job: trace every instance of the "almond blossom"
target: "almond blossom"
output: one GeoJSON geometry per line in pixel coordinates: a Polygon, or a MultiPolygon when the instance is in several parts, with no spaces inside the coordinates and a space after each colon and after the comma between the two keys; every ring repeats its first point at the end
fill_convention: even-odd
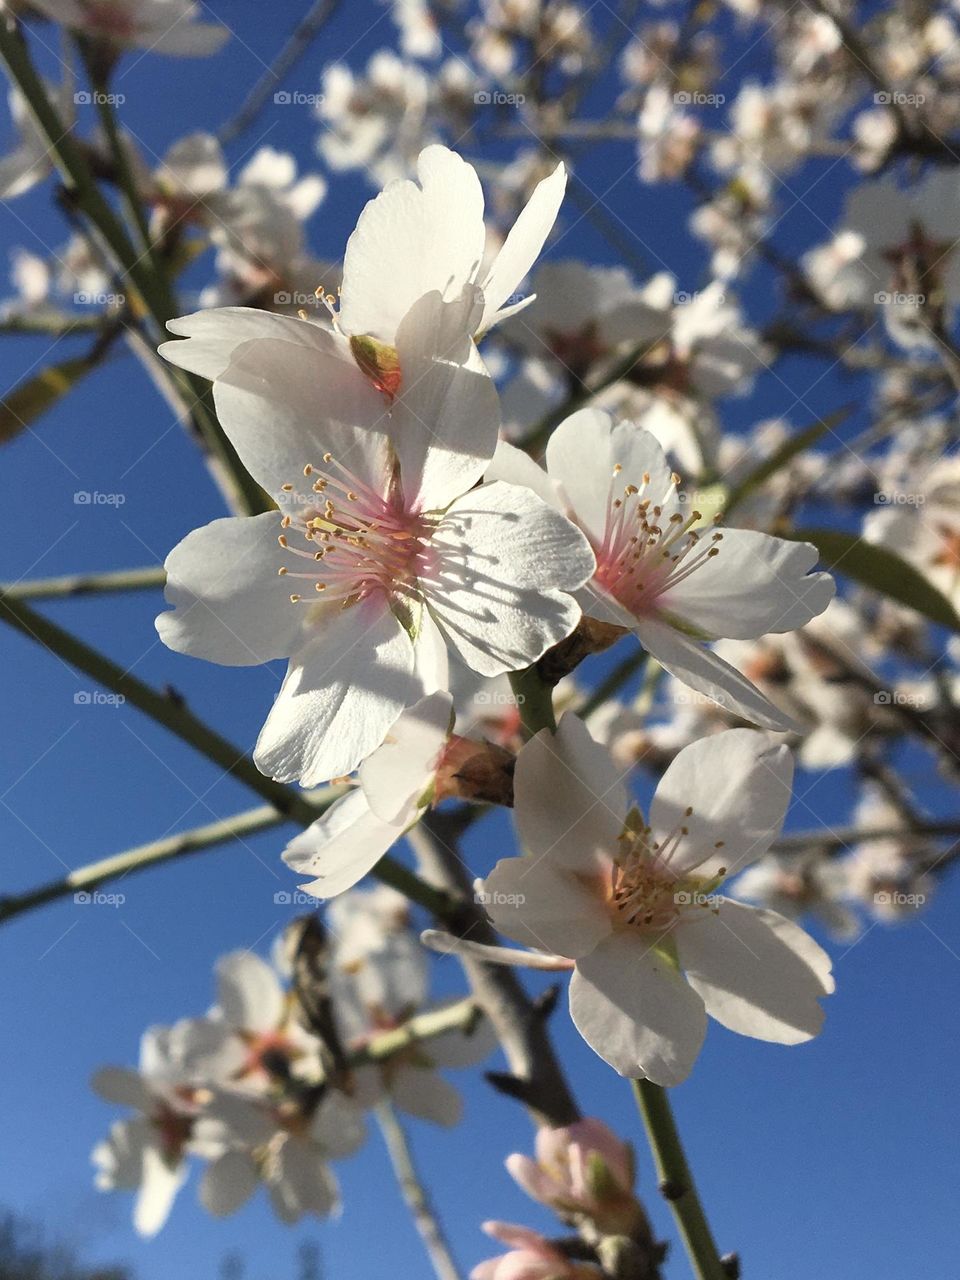
{"type": "MultiPolygon", "coordinates": [[[[354,891],[336,899],[328,909],[327,918],[334,944],[330,978],[335,1013],[343,1042],[350,1050],[362,1049],[375,1035],[401,1027],[414,1013],[440,1007],[428,1003],[429,976],[426,956],[394,891],[380,886],[370,891],[354,891]]],[[[362,1066],[354,1071],[355,1095],[363,1105],[372,1107],[385,1097],[400,1110],[444,1126],[454,1126],[462,1117],[463,1101],[457,1089],[438,1073],[440,1069],[469,1067],[491,1055],[497,1040],[487,1017],[469,1029],[453,1028],[401,1050],[377,1065],[362,1066]]]]}
{"type": "Polygon", "coordinates": [[[356,1102],[338,1089],[331,1089],[311,1099],[305,1094],[302,1106],[291,1100],[255,1100],[224,1091],[214,1091],[197,1125],[197,1145],[210,1159],[200,1186],[201,1203],[213,1216],[224,1217],[236,1211],[251,1197],[261,1183],[266,1187],[274,1213],[283,1223],[292,1224],[309,1214],[324,1218],[339,1211],[339,1187],[329,1161],[351,1155],[364,1143],[366,1132],[362,1110],[356,1102]]]}
{"type": "Polygon", "coordinates": [[[418,181],[398,179],[367,205],[347,243],[337,324],[343,333],[394,346],[403,317],[424,294],[437,290],[445,300],[457,299],[466,285],[477,285],[483,293],[483,308],[474,331],[481,334],[533,300],[510,301],[538,256],[555,221],[565,192],[566,174],[562,163],[537,185],[492,263],[485,264],[484,196],[476,170],[453,151],[436,144],[421,151],[417,165],[418,181]]]}
{"type": "Polygon", "coordinates": [[[642,1213],[633,1192],[635,1173],[633,1151],[600,1120],[587,1116],[568,1126],[558,1128],[540,1127],[536,1137],[536,1159],[515,1152],[507,1158],[506,1167],[517,1183],[533,1198],[551,1208],[567,1222],[577,1223],[585,1220],[603,1234],[630,1234],[642,1213]]]}
{"type": "MultiPolygon", "coordinates": [[[[512,766],[512,757],[494,747],[452,733],[453,698],[440,691],[420,701],[397,719],[382,745],[363,761],[358,772],[358,787],[335,802],[321,817],[289,843],[282,858],[297,873],[316,877],[299,887],[317,898],[331,898],[349,888],[369,872],[396,841],[421,817],[427,807],[451,796],[469,794],[473,786],[499,782],[493,774],[512,766]]],[[[508,776],[498,785],[509,786],[508,776]]]]}
{"type": "Polygon", "coordinates": [[[499,1222],[485,1222],[482,1228],[488,1235],[509,1246],[510,1252],[479,1264],[470,1272],[470,1280],[602,1280],[603,1272],[599,1266],[589,1262],[574,1261],[562,1253],[560,1249],[534,1230],[516,1225],[499,1222]]]}
{"type": "Polygon", "coordinates": [[[142,1036],[139,1071],[110,1067],[99,1070],[90,1081],[94,1090],[104,1101],[133,1108],[137,1115],[112,1124],[108,1138],[96,1146],[91,1156],[96,1169],[96,1184],[99,1190],[136,1190],[133,1225],[140,1236],[153,1236],[164,1226],[175,1198],[187,1175],[186,1159],[200,1107],[194,1085],[184,1067],[184,1060],[191,1052],[192,1029],[182,1022],[173,1028],[153,1027],[142,1036]]]}
{"type": "Polygon", "coordinates": [[[824,1016],[817,999],[833,990],[829,957],[804,931],[776,912],[746,905],[716,893],[723,879],[763,855],[779,832],[789,800],[793,764],[787,748],[752,730],[732,729],[685,747],[662,775],[646,823],[631,802],[611,758],[573,713],[566,713],[555,736],[543,730],[520,752],[515,777],[515,818],[525,854],[500,861],[482,884],[489,913],[500,931],[528,946],[569,957],[575,963],[569,994],[571,1017],[586,1042],[620,1074],[672,1086],[687,1078],[704,1040],[707,1013],[731,1031],[783,1044],[798,1044],[818,1034],[824,1016]]]}
{"type": "Polygon", "coordinates": [[[495,675],[527,666],[574,629],[580,612],[571,595],[593,571],[593,555],[581,532],[528,490],[498,481],[475,488],[494,453],[499,419],[496,391],[484,370],[468,366],[483,299],[469,288],[455,301],[444,303],[436,290],[415,302],[397,331],[398,395],[390,395],[364,374],[343,338],[310,321],[239,309],[205,312],[171,323],[189,341],[164,345],[165,357],[212,380],[219,419],[248,471],[277,502],[278,512],[216,521],[186,537],[167,559],[167,599],[175,611],[160,616],[157,629],[168,647],[227,665],[256,665],[282,656],[290,659],[287,676],[258,741],[254,759],[265,774],[310,785],[351,772],[383,739],[403,710],[446,685],[448,648],[480,674],[495,675]]]}
{"type": "Polygon", "coordinates": [[[579,596],[585,615],[635,633],[646,650],[668,671],[693,688],[746,719],[769,729],[787,730],[794,725],[735,668],[705,647],[704,642],[721,637],[747,639],[798,628],[825,609],[835,590],[828,573],[809,573],[819,557],[815,547],[750,530],[705,528],[700,513],[684,505],[678,484],[655,437],[627,421],[615,425],[603,411],[585,408],[565,420],[555,431],[546,449],[546,474],[519,450],[502,443],[488,476],[526,484],[568,513],[586,533],[596,556],[597,571],[579,596]]]}
{"type": "Polygon", "coordinates": [[[140,47],[152,52],[184,56],[206,56],[217,52],[230,36],[229,29],[223,25],[197,21],[203,7],[192,0],[30,0],[32,8],[49,18],[85,35],[105,42],[117,48],[140,47]]]}

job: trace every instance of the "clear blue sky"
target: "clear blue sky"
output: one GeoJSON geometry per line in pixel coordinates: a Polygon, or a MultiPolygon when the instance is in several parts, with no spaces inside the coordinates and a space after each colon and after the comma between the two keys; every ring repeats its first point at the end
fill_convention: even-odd
{"type": "MultiPolygon", "coordinates": [[[[219,953],[244,946],[264,951],[290,915],[272,896],[291,881],[278,859],[281,836],[276,832],[127,881],[121,909],[60,903],[0,929],[0,963],[4,965],[0,1202],[34,1216],[96,1260],[128,1260],[141,1280],[213,1280],[226,1253],[243,1254],[247,1280],[294,1280],[298,1243],[319,1240],[327,1276],[364,1280],[429,1274],[376,1135],[357,1157],[339,1166],[346,1208],[341,1222],[286,1229],[274,1221],[262,1197],[232,1219],[215,1223],[195,1205],[195,1184],[182,1193],[167,1229],[152,1243],[138,1242],[129,1225],[130,1199],[93,1191],[88,1154],[116,1113],[89,1093],[88,1077],[101,1063],[134,1061],[142,1028],[204,1010],[212,996],[211,968],[219,953]]],[[[801,1049],[783,1049],[741,1039],[714,1027],[692,1079],[674,1093],[678,1115],[722,1249],[739,1249],[752,1279],[956,1280],[956,1061],[960,943],[957,888],[949,883],[923,919],[907,928],[875,927],[852,947],[834,947],[838,984],[822,1037],[801,1049]]],[[[74,704],[91,682],[0,627],[3,727],[0,737],[0,886],[16,892],[99,856],[241,809],[256,800],[130,708],[74,704]]],[[[5,452],[0,579],[156,563],[191,528],[222,512],[198,458],[131,358],[120,355],[5,452]],[[124,494],[123,506],[76,506],[77,490],[124,494]]],[[[551,1228],[551,1220],[515,1189],[502,1167],[503,1157],[532,1138],[522,1114],[475,1075],[461,1074],[467,1122],[451,1134],[413,1123],[415,1148],[464,1269],[490,1253],[478,1224],[490,1216],[551,1228]]],[[[146,57],[124,81],[126,119],[145,147],[158,154],[181,133],[222,122],[306,6],[289,0],[216,0],[207,8],[229,19],[238,36],[217,59],[195,63],[146,57]]],[[[158,597],[139,596],[41,606],[153,684],[171,683],[230,738],[249,748],[279,683],[279,669],[230,670],[195,663],[163,649],[152,628],[158,597]]],[[[579,173],[622,222],[646,240],[652,268],[668,262],[687,289],[702,281],[703,254],[685,232],[683,195],[634,181],[629,143],[613,143],[584,154],[579,173]]],[[[584,1108],[638,1141],[640,1182],[662,1234],[675,1238],[659,1202],[628,1089],[579,1041],[561,1007],[554,1019],[559,1044],[584,1108]]],[[[800,427],[861,390],[814,365],[786,361],[748,400],[721,407],[728,430],[780,412],[800,427]]],[[[374,0],[353,0],[286,87],[316,92],[321,60],[346,51],[355,66],[394,35],[388,15],[374,0]]],[[[789,253],[825,237],[848,179],[842,165],[808,195],[815,171],[788,180],[797,201],[778,229],[777,242],[789,253]]],[[[238,163],[262,140],[310,161],[316,128],[307,108],[271,107],[229,154],[238,163]]],[[[359,178],[337,178],[310,228],[315,252],[336,260],[368,190],[359,178]]],[[[4,208],[3,248],[60,246],[67,232],[49,206],[49,186],[4,208]]],[[[808,827],[812,809],[834,824],[850,812],[851,780],[843,772],[818,781],[801,775],[792,824],[808,827]]],[[[612,262],[611,250],[568,203],[561,255],[612,262]]],[[[3,388],[52,355],[43,340],[13,338],[0,345],[3,388]]],[[[479,874],[508,848],[507,824],[498,815],[477,827],[467,850],[479,874]]],[[[761,275],[747,292],[761,318],[774,308],[768,279],[761,275]]],[[[436,968],[438,993],[462,989],[452,960],[436,968]]],[[[673,1280],[689,1274],[678,1244],[666,1273],[673,1280]]],[[[756,52],[738,70],[764,67],[756,52]]],[[[908,761],[914,778],[927,766],[908,761]]]]}

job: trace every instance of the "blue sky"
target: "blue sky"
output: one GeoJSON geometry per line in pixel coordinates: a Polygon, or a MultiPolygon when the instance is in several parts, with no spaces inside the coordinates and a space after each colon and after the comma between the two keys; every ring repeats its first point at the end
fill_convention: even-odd
{"type": "MultiPolygon", "coordinates": [[[[0,1075],[5,1085],[0,1201],[37,1218],[96,1260],[129,1260],[141,1280],[213,1280],[225,1254],[243,1254],[246,1280],[293,1279],[299,1243],[318,1240],[327,1275],[363,1280],[428,1274],[376,1133],[360,1154],[339,1166],[345,1205],[342,1221],[289,1230],[275,1223],[262,1197],[226,1223],[210,1220],[187,1188],[159,1239],[139,1242],[129,1226],[129,1200],[92,1190],[88,1153],[115,1115],[88,1091],[88,1078],[101,1063],[134,1061],[142,1028],[205,1009],[212,996],[211,967],[219,954],[241,946],[264,951],[292,911],[273,900],[291,881],[278,859],[282,833],[274,832],[122,882],[122,907],[59,904],[0,928],[0,962],[4,967],[0,1075]]],[[[950,1084],[957,1040],[958,893],[949,882],[923,918],[906,928],[874,927],[854,946],[832,946],[839,984],[821,1038],[792,1051],[741,1039],[714,1027],[691,1080],[674,1092],[677,1113],[720,1245],[743,1253],[746,1276],[807,1280],[812,1273],[850,1280],[901,1280],[908,1270],[938,1280],[954,1280],[955,1258],[956,1117],[950,1084]]],[[[4,726],[0,739],[0,842],[3,891],[19,891],[90,860],[254,804],[256,798],[129,708],[75,703],[91,683],[18,636],[0,628],[4,726]]],[[[157,563],[189,529],[221,513],[218,497],[191,447],[132,359],[120,353],[30,433],[5,450],[0,579],[157,563]],[[76,491],[121,494],[123,505],[76,505],[76,491]]],[[[551,1228],[551,1219],[518,1192],[502,1168],[503,1157],[532,1138],[522,1114],[475,1075],[461,1073],[467,1123],[450,1134],[413,1122],[414,1146],[464,1270],[488,1253],[478,1223],[491,1216],[551,1228]]],[[[123,80],[126,119],[149,155],[190,129],[221,124],[306,6],[275,0],[265,24],[263,0],[216,1],[207,8],[229,19],[238,36],[217,59],[196,63],[145,57],[123,80]]],[[[164,650],[152,629],[159,597],[143,595],[40,606],[156,686],[170,682],[231,739],[250,748],[282,674],[277,667],[235,671],[197,663],[164,650]]],[[[655,269],[667,263],[688,289],[703,280],[704,256],[685,231],[686,196],[635,182],[628,142],[584,152],[578,172],[655,269]]],[[[675,1237],[658,1199],[629,1090],[575,1035],[561,1006],[554,1018],[558,1043],[583,1106],[638,1142],[640,1185],[662,1235],[675,1237]]],[[[731,431],[776,412],[800,426],[862,391],[822,367],[792,360],[761,380],[753,396],[721,406],[721,421],[731,431]]],[[[316,92],[321,59],[344,54],[356,66],[394,34],[384,8],[370,0],[353,0],[284,87],[316,92]]],[[[849,174],[841,165],[821,180],[806,170],[789,180],[776,242],[789,253],[823,238],[839,207],[849,174]]],[[[272,106],[229,153],[236,164],[261,142],[292,151],[309,166],[316,130],[308,108],[272,106]]],[[[369,190],[360,178],[337,178],[309,230],[317,256],[336,259],[369,190]]],[[[49,206],[49,186],[4,208],[2,248],[61,246],[67,230],[49,206]]],[[[799,779],[791,826],[842,822],[854,799],[848,775],[799,779]]],[[[613,262],[611,249],[568,202],[558,255],[613,262]]],[[[480,874],[510,847],[507,823],[497,814],[477,826],[466,848],[471,867],[480,874]]],[[[3,388],[53,356],[42,339],[6,338],[0,347],[3,388]]],[[[760,320],[776,306],[769,277],[760,272],[744,291],[760,320]]],[[[437,994],[463,989],[454,961],[436,965],[437,994]]],[[[677,1243],[666,1275],[677,1280],[689,1273],[677,1243]]],[[[935,811],[949,798],[938,784],[924,796],[935,811]]],[[[734,74],[764,67],[753,50],[734,74]]],[[[910,757],[911,777],[922,778],[926,763],[910,757]]],[[[851,435],[866,419],[863,410],[848,424],[851,435]]]]}

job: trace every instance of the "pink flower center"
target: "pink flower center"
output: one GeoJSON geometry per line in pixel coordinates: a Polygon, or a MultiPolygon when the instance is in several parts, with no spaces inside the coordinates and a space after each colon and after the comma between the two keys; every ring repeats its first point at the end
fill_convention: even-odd
{"type": "MultiPolygon", "coordinates": [[[[668,932],[682,916],[694,910],[717,910],[712,893],[725,875],[725,868],[710,880],[692,875],[679,875],[670,867],[670,858],[689,831],[685,824],[680,824],[660,842],[652,842],[650,827],[626,827],[619,839],[621,848],[612,871],[611,900],[619,924],[650,933],[661,934],[668,932]]],[[[722,848],[724,841],[717,841],[715,848],[722,848]]],[[[693,810],[688,809],[684,817],[691,817],[693,810]]]]}
{"type": "MultiPolygon", "coordinates": [[[[409,601],[421,598],[420,582],[435,570],[435,557],[430,543],[435,522],[428,516],[407,510],[396,485],[391,485],[387,495],[379,494],[327,453],[320,468],[307,464],[303,475],[316,477],[303,511],[284,515],[279,543],[290,555],[311,562],[311,568],[295,571],[285,564],[278,573],[312,583],[312,596],[290,595],[292,603],[337,601],[345,608],[377,592],[409,601]]],[[[294,485],[282,485],[283,492],[293,495],[294,485]]]]}
{"type": "MultiPolygon", "coordinates": [[[[723,533],[713,532],[708,539],[694,527],[703,517],[694,510],[687,519],[678,511],[664,519],[664,506],[655,503],[647,493],[651,482],[650,474],[644,474],[639,485],[630,482],[620,489],[618,482],[622,468],[616,464],[609,494],[603,538],[594,548],[598,566],[594,580],[634,616],[641,617],[655,613],[662,598],[710,559],[719,554],[723,533]]],[[[680,477],[673,475],[671,487],[661,499],[664,505],[675,496],[680,477]]]]}

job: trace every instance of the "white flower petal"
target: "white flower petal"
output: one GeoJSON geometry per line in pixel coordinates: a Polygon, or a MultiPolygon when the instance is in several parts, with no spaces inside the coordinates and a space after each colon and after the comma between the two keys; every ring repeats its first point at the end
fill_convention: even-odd
{"type": "Polygon", "coordinates": [[[359,779],[372,813],[385,821],[404,827],[415,817],[419,801],[433,778],[439,756],[449,736],[453,702],[452,695],[438,691],[405,711],[391,728],[384,742],[360,766],[359,779]]]}
{"type": "Polygon", "coordinates": [[[611,916],[604,902],[610,883],[610,869],[603,867],[599,860],[591,867],[588,860],[591,850],[587,848],[579,870],[554,861],[549,853],[537,856],[528,855],[500,860],[485,879],[477,882],[478,897],[499,931],[525,946],[571,958],[589,954],[612,930],[611,916]]]}
{"type": "Polygon", "coordinates": [[[133,1219],[134,1228],[141,1237],[149,1238],[157,1234],[166,1222],[178,1191],[186,1179],[187,1171],[185,1162],[180,1161],[172,1165],[163,1157],[156,1147],[147,1145],[143,1152],[142,1179],[135,1203],[133,1219]]]}
{"type": "Polygon", "coordinates": [[[798,629],[825,610],[835,593],[835,584],[829,573],[810,573],[820,555],[813,544],[789,541],[752,530],[724,529],[718,553],[700,564],[684,581],[661,596],[657,607],[686,619],[700,631],[715,637],[747,639],[798,629]]]}
{"type": "Polygon", "coordinates": [[[262,339],[240,346],[214,384],[214,399],[220,422],[249,472],[270,495],[279,495],[284,484],[294,486],[289,502],[302,498],[316,503],[311,480],[303,476],[304,465],[320,466],[325,452],[380,494],[384,491],[391,471],[387,434],[387,402],[360,370],[343,339],[308,322],[302,322],[303,341],[262,339]]]}
{"type": "Polygon", "coordinates": [[[662,448],[654,436],[629,421],[613,426],[609,413],[593,408],[578,410],[559,425],[551,437],[546,450],[547,468],[552,479],[560,485],[569,508],[596,547],[603,543],[613,489],[619,495],[626,485],[644,486],[644,476],[650,476],[643,493],[655,505],[661,505],[666,521],[679,505],[675,496],[668,498],[673,486],[672,473],[662,448]]]}
{"type": "Polygon", "coordinates": [[[547,504],[562,511],[563,507],[557,484],[544,469],[527,454],[507,441],[501,440],[485,473],[486,482],[501,481],[529,488],[547,504]]]}
{"type": "Polygon", "coordinates": [[[649,821],[654,841],[661,843],[681,826],[687,830],[664,861],[678,877],[695,870],[706,878],[718,874],[722,867],[730,875],[762,856],[780,832],[791,796],[793,760],[789,749],[763,733],[748,729],[731,729],[693,742],[679,751],[659,782],[650,808],[649,821]]]}
{"type": "Polygon", "coordinates": [[[317,1108],[309,1127],[309,1137],[322,1148],[325,1155],[333,1159],[345,1158],[358,1150],[366,1140],[366,1126],[363,1110],[356,1100],[334,1089],[325,1095],[317,1108]]]}
{"type": "Polygon", "coordinates": [[[225,372],[235,351],[246,342],[259,339],[288,341],[302,347],[311,348],[313,339],[306,323],[298,318],[242,307],[224,307],[204,310],[168,321],[167,330],[189,341],[164,342],[159,348],[159,353],[172,364],[213,381],[225,372]]]}
{"type": "Polygon", "coordinates": [[[219,1009],[227,1023],[235,1029],[258,1033],[264,1033],[275,1030],[282,1022],[285,1005],[285,996],[278,977],[269,964],[250,951],[237,951],[221,957],[216,966],[219,1009]]]}
{"type": "Polygon", "coordinates": [[[458,297],[464,284],[474,281],[484,247],[483,195],[475,170],[452,151],[440,146],[430,146],[421,153],[418,163],[419,186],[409,179],[392,182],[364,209],[346,245],[339,317],[340,328],[349,335],[369,335],[393,345],[401,320],[423,295],[437,289],[444,297],[458,297]]]}
{"type": "Polygon", "coordinates": [[[521,844],[530,854],[547,856],[552,864],[579,872],[595,870],[600,866],[597,855],[602,853],[605,861],[616,849],[630,803],[621,771],[615,766],[608,751],[593,739],[582,720],[568,711],[561,718],[555,735],[544,729],[521,749],[514,774],[515,820],[521,844]]]}
{"type": "Polygon", "coordinates": [[[480,309],[473,289],[468,287],[461,298],[445,303],[437,290],[425,295],[411,308],[398,329],[396,344],[402,373],[400,392],[390,411],[390,434],[399,463],[406,508],[425,511],[444,509],[453,498],[468,491],[481,477],[495,449],[500,421],[499,402],[495,385],[477,355],[471,337],[480,309]]]}
{"type": "Polygon", "coordinates": [[[336,1180],[321,1151],[310,1142],[289,1136],[269,1163],[266,1172],[272,1205],[277,1215],[284,1223],[293,1224],[308,1212],[324,1218],[332,1214],[339,1208],[339,1192],[336,1180]]]}
{"type": "Polygon", "coordinates": [[[330,898],[350,888],[366,875],[402,834],[402,826],[384,821],[372,812],[363,791],[357,789],[336,802],[324,815],[288,844],[282,858],[298,875],[315,877],[300,886],[304,891],[321,898],[330,898]]]}
{"type": "Polygon", "coordinates": [[[280,781],[298,780],[307,788],[351,772],[382,740],[401,712],[423,692],[414,677],[414,649],[409,636],[380,597],[374,596],[342,610],[337,604],[316,607],[330,611],[315,620],[314,639],[292,657],[284,683],[259,737],[254,756],[259,769],[280,781]]]}
{"type": "Polygon", "coordinates": [[[744,1035],[785,1044],[801,1043],[818,1034],[825,1016],[817,998],[834,991],[830,957],[800,927],[775,912],[720,898],[718,913],[704,912],[702,917],[675,930],[679,959],[689,981],[705,1002],[708,1013],[727,1028],[744,1035]]]}
{"type": "Polygon", "coordinates": [[[706,1015],[702,1001],[668,961],[649,948],[651,940],[628,931],[619,931],[578,964],[570,983],[570,1011],[574,1023],[591,1048],[622,1076],[647,1078],[665,1087],[679,1084],[687,1077],[701,1048],[706,1030],[706,1015]]]}
{"type": "Polygon", "coordinates": [[[225,665],[248,666],[291,655],[298,645],[305,621],[303,608],[290,603],[290,581],[277,572],[285,562],[277,542],[280,531],[280,514],[271,511],[260,516],[223,518],[190,532],[169,554],[165,563],[167,578],[164,597],[174,610],[159,615],[155,623],[161,639],[170,649],[225,665]]]}
{"type": "Polygon", "coordinates": [[[497,482],[482,486],[452,503],[432,538],[439,565],[432,581],[424,583],[431,612],[465,662],[482,675],[493,676],[527,667],[574,630],[581,612],[570,595],[593,571],[594,560],[586,539],[572,524],[529,491],[497,482]]]}
{"type": "Polygon", "coordinates": [[[153,1097],[139,1073],[125,1068],[106,1067],[97,1071],[91,1079],[91,1088],[105,1101],[119,1105],[128,1106],[142,1112],[149,1112],[153,1105],[153,1097]]]}
{"type": "Polygon", "coordinates": [[[260,1182],[256,1165],[250,1153],[242,1150],[230,1150],[209,1163],[204,1172],[199,1189],[199,1198],[204,1208],[214,1217],[226,1217],[238,1210],[253,1194],[260,1182]]]}
{"type": "Polygon", "coordinates": [[[551,175],[540,181],[509,232],[483,283],[485,305],[481,329],[485,332],[495,321],[500,308],[514,295],[536,261],[556,220],[564,196],[566,184],[566,170],[561,161],[551,175]]]}
{"type": "Polygon", "coordinates": [[[636,623],[635,631],[644,647],[664,668],[683,683],[703,694],[728,711],[764,728],[781,732],[798,731],[799,727],[793,719],[782,712],[736,669],[717,654],[665,623],[646,618],[636,623]]]}

